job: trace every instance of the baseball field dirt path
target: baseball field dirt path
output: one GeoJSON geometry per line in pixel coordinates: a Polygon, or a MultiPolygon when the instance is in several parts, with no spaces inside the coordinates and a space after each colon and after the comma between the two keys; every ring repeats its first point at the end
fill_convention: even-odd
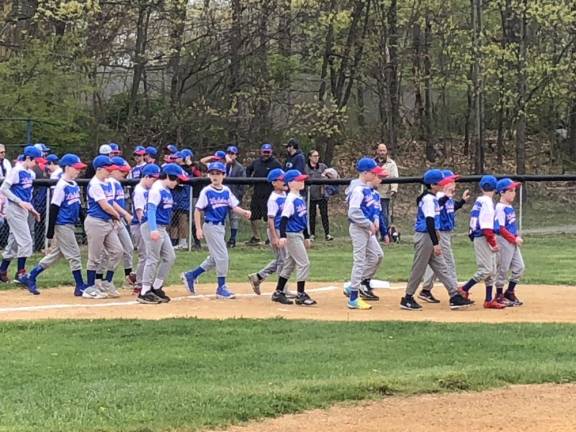
{"type": "MultiPolygon", "coordinates": [[[[377,289],[381,299],[371,311],[351,311],[346,308],[345,298],[342,294],[342,283],[313,283],[309,285],[309,293],[319,302],[315,307],[287,306],[271,302],[270,295],[274,287],[273,283],[266,283],[263,287],[264,294],[256,297],[247,283],[235,283],[230,286],[239,296],[236,300],[216,300],[213,295],[214,289],[212,285],[200,284],[198,288],[199,296],[189,297],[181,284],[165,289],[173,299],[172,303],[159,305],[139,305],[128,290],[123,290],[120,299],[90,300],[72,297],[72,288],[45,289],[40,296],[32,296],[25,290],[0,291],[0,320],[61,319],[107,319],[118,318],[141,319],[158,319],[180,317],[195,317],[209,319],[242,318],[275,318],[350,321],[379,320],[397,320],[449,322],[576,322],[576,287],[562,286],[520,286],[518,294],[525,302],[525,306],[500,310],[484,310],[479,303],[466,311],[449,311],[446,292],[441,286],[434,290],[443,303],[436,305],[424,304],[424,310],[417,312],[400,311],[399,304],[405,284],[393,284],[392,289],[377,289]]],[[[472,297],[482,301],[483,288],[479,287],[472,292],[472,297]]]]}

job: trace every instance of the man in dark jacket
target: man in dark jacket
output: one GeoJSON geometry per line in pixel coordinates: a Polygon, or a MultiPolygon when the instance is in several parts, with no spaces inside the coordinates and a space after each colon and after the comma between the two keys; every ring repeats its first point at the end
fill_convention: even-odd
{"type": "Polygon", "coordinates": [[[300,147],[299,143],[295,138],[291,138],[285,146],[288,154],[288,157],[285,163],[284,168],[286,170],[294,169],[298,170],[302,173],[304,173],[306,164],[305,156],[299,148],[300,147]]]}
{"type": "MultiPolygon", "coordinates": [[[[266,182],[255,184],[250,206],[251,214],[251,227],[253,236],[247,244],[256,245],[260,244],[260,234],[258,221],[261,219],[267,221],[267,201],[272,190],[272,186],[266,182]]],[[[266,178],[270,169],[281,168],[281,165],[277,159],[272,156],[272,144],[262,144],[260,151],[260,157],[254,160],[250,166],[246,170],[246,177],[266,178]]]]}
{"type": "MultiPolygon", "coordinates": [[[[226,163],[226,178],[239,178],[246,177],[246,171],[242,164],[237,159],[239,152],[238,148],[235,146],[229,146],[226,151],[226,155],[225,159],[226,163]]],[[[227,243],[227,246],[232,248],[236,246],[236,241],[239,225],[240,216],[236,213],[230,211],[229,215],[230,219],[230,237],[227,243]]],[[[244,192],[245,185],[232,184],[228,185],[231,191],[241,204],[244,192]]]]}

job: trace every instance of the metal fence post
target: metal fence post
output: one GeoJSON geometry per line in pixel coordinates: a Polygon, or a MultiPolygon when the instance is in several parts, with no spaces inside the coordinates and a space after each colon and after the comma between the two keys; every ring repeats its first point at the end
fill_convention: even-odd
{"type": "Polygon", "coordinates": [[[519,189],[519,218],[518,222],[519,232],[522,233],[523,219],[523,190],[526,184],[523,184],[519,189]]]}
{"type": "Polygon", "coordinates": [[[310,230],[310,186],[307,184],[305,187],[306,198],[307,214],[307,227],[309,235],[311,235],[310,230]]]}
{"type": "Polygon", "coordinates": [[[45,235],[44,246],[45,251],[49,250],[48,249],[48,245],[49,241],[48,242],[47,236],[49,221],[49,216],[51,197],[51,187],[49,186],[45,189],[47,189],[46,194],[46,202],[44,220],[44,231],[45,235]]]}
{"type": "Polygon", "coordinates": [[[194,242],[192,229],[193,231],[193,216],[194,218],[193,211],[193,187],[191,184],[189,191],[189,210],[188,237],[188,252],[191,252],[192,248],[192,243],[194,242]]]}

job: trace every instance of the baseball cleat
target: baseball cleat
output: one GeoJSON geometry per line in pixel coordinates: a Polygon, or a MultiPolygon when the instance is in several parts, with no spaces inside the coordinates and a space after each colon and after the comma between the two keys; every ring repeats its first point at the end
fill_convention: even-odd
{"type": "Polygon", "coordinates": [[[371,288],[369,288],[364,285],[360,285],[359,288],[359,296],[363,299],[369,301],[378,301],[380,297],[376,295],[371,288]]]}
{"type": "Polygon", "coordinates": [[[80,286],[76,286],[74,292],[74,296],[77,297],[82,297],[83,293],[86,288],[85,284],[80,286]]]}
{"type": "Polygon", "coordinates": [[[158,288],[160,289],[152,289],[151,292],[157,297],[161,300],[161,303],[167,303],[171,301],[170,297],[164,292],[163,288],[158,288]]]}
{"type": "Polygon", "coordinates": [[[310,306],[318,303],[310,297],[307,293],[303,292],[302,293],[298,293],[295,302],[298,305],[310,306]]]}
{"type": "Polygon", "coordinates": [[[460,294],[457,294],[450,298],[450,309],[454,310],[466,308],[471,306],[474,302],[461,296],[460,294]]]}
{"type": "Polygon", "coordinates": [[[196,280],[194,277],[192,272],[183,272],[185,273],[181,273],[181,278],[186,288],[191,295],[196,295],[195,288],[195,284],[196,280]]]}
{"type": "Polygon", "coordinates": [[[7,272],[0,272],[0,282],[4,282],[5,283],[9,282],[9,278],[8,277],[7,272]]]}
{"type": "Polygon", "coordinates": [[[39,295],[40,293],[37,289],[36,284],[36,280],[32,278],[27,274],[21,274],[18,278],[19,283],[20,283],[26,287],[31,294],[35,295],[39,295]]]}
{"type": "Polygon", "coordinates": [[[88,299],[105,299],[108,297],[107,294],[101,291],[95,286],[88,286],[82,293],[82,297],[88,299]]]}
{"type": "Polygon", "coordinates": [[[106,293],[109,298],[119,298],[120,294],[112,282],[104,281],[103,281],[101,285],[101,290],[106,293]]]}
{"type": "Polygon", "coordinates": [[[415,301],[413,297],[404,296],[406,297],[402,297],[400,305],[402,309],[412,311],[418,311],[422,309],[422,306],[415,301]]]}
{"type": "Polygon", "coordinates": [[[234,293],[228,290],[227,286],[223,285],[225,286],[218,287],[216,293],[217,298],[220,299],[235,299],[235,297],[236,297],[234,293]]]}
{"type": "Polygon", "coordinates": [[[139,295],[137,298],[137,301],[142,304],[158,304],[162,303],[161,299],[157,296],[151,291],[150,291],[143,295],[139,295]]]}
{"type": "Polygon", "coordinates": [[[260,285],[261,283],[261,279],[259,278],[257,273],[253,273],[249,275],[248,274],[248,279],[253,290],[255,294],[260,295],[261,295],[260,285]]]}
{"type": "Polygon", "coordinates": [[[519,300],[516,296],[514,292],[511,292],[507,291],[504,295],[504,297],[512,304],[509,306],[513,307],[517,307],[523,305],[523,302],[519,300]]]}
{"type": "Polygon", "coordinates": [[[343,292],[344,295],[349,298],[352,290],[351,291],[351,286],[349,284],[344,287],[343,292]]]}
{"type": "Polygon", "coordinates": [[[125,277],[125,282],[126,286],[130,287],[134,287],[135,284],[137,279],[136,276],[136,274],[132,272],[133,273],[131,273],[125,277]]]}
{"type": "Polygon", "coordinates": [[[441,302],[439,300],[435,298],[431,292],[427,290],[423,290],[418,294],[418,298],[428,303],[436,304],[441,302]]]}
{"type": "Polygon", "coordinates": [[[486,309],[504,309],[507,307],[497,302],[496,299],[494,299],[490,301],[485,301],[483,307],[486,309]]]}
{"type": "Polygon", "coordinates": [[[372,306],[360,298],[355,299],[357,300],[350,300],[347,302],[347,306],[349,309],[362,310],[368,310],[372,309],[372,306]]]}
{"type": "Polygon", "coordinates": [[[286,294],[284,292],[280,291],[275,291],[272,295],[272,300],[273,302],[277,302],[283,304],[292,304],[294,303],[291,299],[287,298],[286,294]]]}

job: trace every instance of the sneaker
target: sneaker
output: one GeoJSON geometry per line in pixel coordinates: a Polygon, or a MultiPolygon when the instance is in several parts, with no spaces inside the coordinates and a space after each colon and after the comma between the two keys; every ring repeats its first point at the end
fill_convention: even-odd
{"type": "Polygon", "coordinates": [[[364,285],[360,285],[359,288],[359,296],[363,299],[367,301],[378,301],[380,297],[376,295],[371,288],[367,287],[364,285]]]}
{"type": "Polygon", "coordinates": [[[327,241],[330,241],[334,240],[334,237],[329,234],[328,233],[325,237],[326,242],[327,241]]]}
{"type": "Polygon", "coordinates": [[[317,304],[317,302],[310,297],[307,293],[303,292],[304,293],[298,293],[295,302],[298,305],[302,305],[309,306],[317,304]]]}
{"type": "Polygon", "coordinates": [[[344,295],[349,298],[352,290],[350,285],[349,284],[344,287],[343,292],[344,295]]]}
{"type": "Polygon", "coordinates": [[[372,308],[372,306],[360,298],[355,299],[354,301],[350,300],[347,303],[347,305],[348,309],[367,310],[373,309],[372,308]]]}
{"type": "Polygon", "coordinates": [[[141,292],[142,288],[142,286],[140,285],[135,285],[132,292],[133,295],[139,296],[141,292]]]}
{"type": "Polygon", "coordinates": [[[33,277],[32,279],[28,274],[21,274],[18,278],[19,283],[20,283],[25,286],[31,294],[35,295],[39,295],[40,293],[37,289],[36,285],[36,281],[33,277]]]}
{"type": "Polygon", "coordinates": [[[178,244],[180,250],[188,250],[188,244],[187,240],[180,240],[178,244]]]}
{"type": "Polygon", "coordinates": [[[466,299],[459,294],[457,294],[450,298],[450,309],[454,310],[461,309],[469,307],[474,303],[468,299],[466,299]]]}
{"type": "Polygon", "coordinates": [[[502,305],[506,307],[510,307],[512,306],[512,302],[505,298],[503,294],[496,296],[495,301],[502,305]]]}
{"type": "Polygon", "coordinates": [[[9,279],[7,275],[7,272],[0,272],[0,282],[4,282],[5,283],[9,282],[9,279]]]}
{"type": "Polygon", "coordinates": [[[16,273],[15,274],[13,282],[15,283],[19,283],[20,284],[25,285],[21,280],[22,276],[27,274],[27,271],[24,269],[16,273]]]}
{"type": "Polygon", "coordinates": [[[164,288],[160,288],[158,289],[152,289],[151,292],[157,297],[161,300],[161,303],[167,303],[171,301],[171,298],[168,296],[167,295],[163,289],[164,288]]]}
{"type": "Polygon", "coordinates": [[[490,301],[485,301],[483,307],[486,309],[504,309],[507,307],[497,302],[496,299],[494,299],[490,301]]]}
{"type": "Polygon", "coordinates": [[[297,298],[297,293],[294,293],[290,291],[286,288],[285,287],[284,294],[286,297],[287,298],[293,300],[297,298]]]}
{"type": "Polygon", "coordinates": [[[236,246],[236,240],[234,239],[229,239],[227,243],[227,247],[230,248],[235,248],[236,246]]]}
{"type": "Polygon", "coordinates": [[[181,273],[181,278],[186,288],[191,295],[196,295],[195,290],[195,284],[196,280],[194,277],[192,272],[183,272],[185,273],[181,273]]]}
{"type": "Polygon", "coordinates": [[[130,287],[133,287],[135,284],[137,279],[135,273],[132,272],[128,275],[126,275],[125,280],[126,285],[130,287]]]}
{"type": "Polygon", "coordinates": [[[413,311],[420,310],[422,309],[422,306],[417,303],[414,299],[413,297],[409,298],[405,296],[406,297],[402,297],[400,305],[401,309],[413,311]]]}
{"type": "Polygon", "coordinates": [[[120,294],[114,285],[113,282],[103,281],[102,282],[101,287],[100,289],[104,292],[106,293],[109,298],[119,298],[120,294]]]}
{"type": "Polygon", "coordinates": [[[137,301],[142,304],[158,304],[162,303],[162,300],[151,291],[150,291],[146,293],[146,294],[138,296],[137,301]]]}
{"type": "Polygon", "coordinates": [[[75,297],[82,297],[83,293],[86,288],[86,285],[80,285],[75,287],[74,294],[75,297]]]}
{"type": "Polygon", "coordinates": [[[218,299],[235,299],[235,294],[227,289],[227,286],[218,287],[218,288],[216,292],[216,295],[218,299]]]}
{"type": "Polygon", "coordinates": [[[261,240],[253,236],[250,240],[245,243],[248,245],[255,246],[260,245],[261,241],[261,240]]]}
{"type": "Polygon", "coordinates": [[[283,304],[293,304],[293,301],[288,298],[287,297],[284,292],[279,291],[275,291],[272,295],[272,300],[273,302],[277,302],[283,304]]]}
{"type": "Polygon", "coordinates": [[[463,298],[468,299],[469,299],[469,291],[464,290],[463,287],[458,287],[457,290],[458,292],[463,298]]]}
{"type": "Polygon", "coordinates": [[[514,292],[511,292],[507,291],[506,293],[505,291],[504,297],[511,303],[511,307],[517,307],[523,305],[523,302],[519,300],[516,296],[514,292]]]}
{"type": "Polygon", "coordinates": [[[197,239],[194,243],[193,249],[197,251],[201,250],[202,249],[201,242],[198,240],[197,239]]]}
{"type": "Polygon", "coordinates": [[[251,286],[255,294],[260,295],[261,295],[260,285],[262,281],[261,280],[258,276],[257,273],[253,273],[249,275],[248,274],[248,279],[251,286]]]}
{"type": "MultiPolygon", "coordinates": [[[[418,298],[428,303],[436,304],[441,302],[439,300],[435,298],[431,292],[427,290],[423,290],[418,294],[418,298]]],[[[460,297],[462,297],[461,294],[460,297]]]]}
{"type": "Polygon", "coordinates": [[[82,295],[83,298],[92,299],[105,299],[108,297],[107,294],[101,291],[95,286],[90,286],[86,288],[83,290],[82,295]]]}

